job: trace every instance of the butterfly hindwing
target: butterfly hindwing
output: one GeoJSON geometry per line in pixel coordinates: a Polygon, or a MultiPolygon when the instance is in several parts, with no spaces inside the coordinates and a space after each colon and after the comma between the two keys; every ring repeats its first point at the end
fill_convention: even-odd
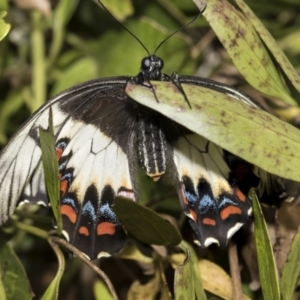
{"type": "Polygon", "coordinates": [[[179,184],[180,184],[179,194],[184,212],[187,215],[194,230],[196,242],[202,246],[207,246],[214,242],[225,247],[229,238],[238,230],[240,226],[246,222],[251,212],[251,204],[249,199],[241,192],[229,184],[228,179],[230,174],[230,170],[224,159],[223,153],[222,149],[198,135],[194,134],[190,134],[179,138],[174,148],[174,160],[177,168],[179,184]]]}

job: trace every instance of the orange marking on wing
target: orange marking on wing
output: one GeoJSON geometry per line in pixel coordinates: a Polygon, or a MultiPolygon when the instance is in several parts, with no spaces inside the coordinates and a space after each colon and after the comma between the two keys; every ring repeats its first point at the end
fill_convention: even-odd
{"type": "Polygon", "coordinates": [[[186,205],[188,205],[189,204],[187,198],[183,196],[182,199],[183,199],[183,203],[186,205]]]}
{"type": "Polygon", "coordinates": [[[242,214],[242,213],[241,209],[235,206],[229,206],[225,208],[221,211],[220,216],[221,214],[221,219],[223,220],[227,219],[230,215],[237,214],[242,214]]]}
{"type": "Polygon", "coordinates": [[[103,234],[113,235],[115,233],[116,229],[114,224],[109,222],[103,222],[99,224],[98,223],[97,230],[97,235],[105,235],[103,234]]]}
{"type": "Polygon", "coordinates": [[[191,218],[195,221],[197,221],[197,216],[196,212],[190,209],[189,214],[193,217],[191,218]]]}
{"type": "Polygon", "coordinates": [[[64,149],[60,148],[56,148],[56,157],[58,162],[61,157],[64,149]]]}
{"type": "Polygon", "coordinates": [[[245,202],[246,198],[245,194],[237,187],[234,189],[234,191],[236,195],[240,201],[245,202]]]}
{"type": "Polygon", "coordinates": [[[78,232],[81,234],[86,235],[84,236],[89,236],[89,231],[87,227],[83,226],[80,227],[78,232]]]}
{"type": "Polygon", "coordinates": [[[60,190],[62,194],[62,196],[65,194],[68,188],[68,180],[64,180],[60,182],[60,190]]]}
{"type": "Polygon", "coordinates": [[[210,218],[204,218],[202,221],[203,224],[208,225],[215,226],[216,225],[216,221],[210,218]]]}
{"type": "Polygon", "coordinates": [[[76,212],[71,206],[67,205],[61,205],[60,210],[62,215],[64,215],[74,224],[76,222],[77,218],[77,216],[76,212]]]}
{"type": "Polygon", "coordinates": [[[185,188],[183,184],[181,187],[182,199],[184,204],[187,205],[189,204],[187,198],[185,196],[185,188]]]}

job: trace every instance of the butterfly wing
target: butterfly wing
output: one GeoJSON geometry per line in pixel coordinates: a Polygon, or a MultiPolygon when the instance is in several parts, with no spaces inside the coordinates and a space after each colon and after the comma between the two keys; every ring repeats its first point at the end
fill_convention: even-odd
{"type": "MultiPolygon", "coordinates": [[[[112,209],[114,198],[119,196],[138,200],[134,167],[137,160],[134,147],[135,131],[135,121],[131,113],[127,114],[126,104],[128,99],[118,99],[109,95],[101,96],[101,93],[96,93],[90,98],[88,103],[78,112],[74,112],[60,129],[57,139],[57,153],[59,153],[59,168],[61,179],[61,210],[65,234],[73,245],[91,258],[106,256],[119,252],[124,246],[126,238],[123,228],[112,209]]],[[[69,110],[63,102],[60,109],[69,110]]],[[[105,95],[110,91],[106,89],[105,95]]]]}
{"type": "Polygon", "coordinates": [[[41,195],[41,201],[47,201],[45,198],[45,186],[43,182],[43,174],[41,164],[41,149],[39,143],[38,132],[39,126],[48,127],[49,109],[50,105],[55,115],[54,122],[54,128],[57,129],[62,123],[65,116],[57,109],[57,101],[54,100],[46,104],[38,111],[32,117],[13,137],[7,145],[2,151],[0,157],[0,164],[1,168],[0,175],[0,193],[1,197],[0,206],[0,224],[4,223],[13,212],[20,198],[26,202],[30,201],[37,195],[41,195]],[[35,176],[32,175],[36,172],[35,176]]]}
{"type": "Polygon", "coordinates": [[[229,182],[230,170],[224,159],[224,154],[222,149],[198,135],[194,134],[189,134],[179,138],[174,147],[174,160],[177,171],[177,178],[180,188],[178,192],[184,212],[190,220],[191,225],[195,232],[196,243],[204,247],[214,243],[225,246],[228,240],[247,220],[251,212],[251,201],[235,186],[231,186],[229,182]]]}
{"type": "Polygon", "coordinates": [[[92,81],[75,87],[64,92],[48,102],[18,131],[1,153],[0,160],[1,169],[0,176],[0,224],[4,223],[14,211],[17,204],[21,202],[38,203],[48,205],[41,156],[39,137],[39,126],[48,127],[49,109],[53,111],[54,130],[56,137],[56,149],[61,181],[61,211],[63,218],[63,226],[66,237],[80,250],[84,252],[91,258],[109,255],[118,252],[123,248],[125,240],[124,230],[111,209],[112,204],[115,196],[122,196],[136,200],[137,196],[134,163],[137,159],[133,147],[135,121],[129,112],[131,104],[124,92],[124,85],[128,79],[120,77],[109,79],[92,81]],[[129,166],[128,159],[132,162],[129,166]]]}

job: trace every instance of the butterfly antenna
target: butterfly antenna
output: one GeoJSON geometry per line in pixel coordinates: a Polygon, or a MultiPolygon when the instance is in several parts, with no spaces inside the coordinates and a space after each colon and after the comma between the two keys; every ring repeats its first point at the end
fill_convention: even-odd
{"type": "Polygon", "coordinates": [[[175,34],[191,24],[192,23],[197,19],[198,19],[198,17],[202,15],[206,8],[206,4],[205,7],[201,10],[199,14],[197,15],[190,21],[189,22],[178,29],[170,35],[158,45],[154,52],[154,56],[155,54],[162,45],[175,34]]]}
{"type": "Polygon", "coordinates": [[[145,50],[148,54],[148,56],[150,56],[150,52],[148,50],[144,45],[139,39],[137,36],[136,36],[129,30],[120,22],[116,19],[113,15],[104,5],[100,0],[97,0],[98,2],[102,7],[116,22],[132,36],[136,39],[145,50]]]}

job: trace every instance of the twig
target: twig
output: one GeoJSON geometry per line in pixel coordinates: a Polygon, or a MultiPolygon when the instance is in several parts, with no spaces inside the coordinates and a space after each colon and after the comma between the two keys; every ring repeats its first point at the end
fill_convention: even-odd
{"type": "Polygon", "coordinates": [[[236,244],[232,241],[229,242],[228,251],[229,261],[230,267],[230,271],[232,280],[233,300],[238,300],[243,299],[243,294],[242,290],[240,272],[238,258],[237,252],[237,248],[236,244]]]}
{"type": "Polygon", "coordinates": [[[65,240],[57,237],[50,237],[51,241],[60,245],[64,247],[77,256],[82,260],[100,276],[107,286],[110,292],[115,300],[118,300],[118,297],[114,288],[111,282],[104,272],[94,264],[87,258],[87,256],[70,244],[65,240]]]}

